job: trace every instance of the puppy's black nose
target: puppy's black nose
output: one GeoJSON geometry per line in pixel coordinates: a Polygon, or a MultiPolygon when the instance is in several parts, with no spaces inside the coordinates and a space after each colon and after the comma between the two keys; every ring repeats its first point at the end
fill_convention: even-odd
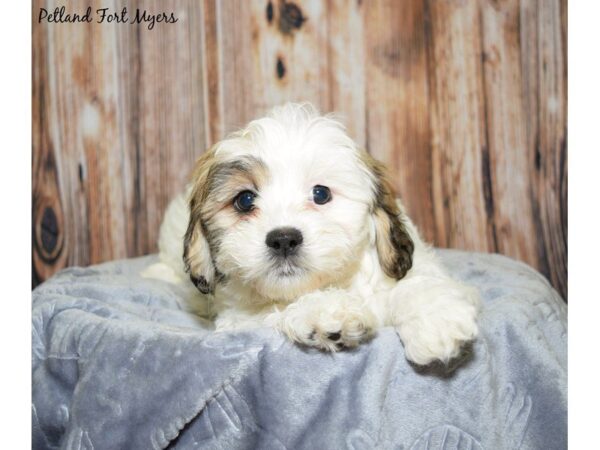
{"type": "Polygon", "coordinates": [[[269,232],[266,237],[266,244],[275,255],[285,257],[294,254],[303,241],[302,233],[298,229],[290,227],[284,227],[280,228],[277,228],[269,232]]]}

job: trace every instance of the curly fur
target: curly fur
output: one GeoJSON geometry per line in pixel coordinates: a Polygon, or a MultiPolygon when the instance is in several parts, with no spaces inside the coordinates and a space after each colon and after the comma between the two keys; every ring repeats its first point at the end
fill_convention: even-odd
{"type": "Polygon", "coordinates": [[[407,358],[420,365],[437,360],[447,362],[459,353],[463,344],[476,337],[479,297],[475,290],[451,279],[443,270],[429,246],[424,243],[396,197],[383,165],[355,144],[338,121],[330,116],[322,116],[310,105],[288,103],[271,111],[266,117],[254,121],[214,146],[199,158],[187,193],[175,199],[167,211],[160,234],[159,244],[161,263],[149,269],[148,275],[188,284],[185,271],[200,292],[194,301],[211,303],[217,330],[273,326],[298,343],[331,351],[355,346],[368,339],[382,326],[394,326],[404,344],[407,358]],[[301,231],[303,239],[293,258],[275,258],[265,242],[265,236],[273,229],[291,226],[301,231]],[[257,193],[254,209],[243,214],[233,206],[236,195],[245,189],[257,193]],[[321,205],[314,203],[311,194],[314,185],[328,186],[333,194],[330,202],[321,205]]]}

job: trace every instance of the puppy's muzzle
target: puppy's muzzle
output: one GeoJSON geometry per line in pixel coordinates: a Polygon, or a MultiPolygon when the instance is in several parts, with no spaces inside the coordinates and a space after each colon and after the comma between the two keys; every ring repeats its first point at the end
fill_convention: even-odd
{"type": "Polygon", "coordinates": [[[271,230],[266,237],[266,245],[269,247],[272,254],[279,257],[287,257],[296,253],[303,241],[302,233],[298,229],[291,227],[284,227],[271,230]]]}

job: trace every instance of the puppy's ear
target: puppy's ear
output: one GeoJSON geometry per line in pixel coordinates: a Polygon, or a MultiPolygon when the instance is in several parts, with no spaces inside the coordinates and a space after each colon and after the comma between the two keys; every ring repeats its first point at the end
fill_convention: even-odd
{"type": "Polygon", "coordinates": [[[389,180],[383,164],[373,158],[367,153],[363,151],[362,158],[373,177],[375,186],[375,196],[372,208],[372,217],[375,225],[376,241],[376,246],[381,267],[387,275],[397,280],[403,278],[412,266],[412,257],[414,249],[414,244],[402,220],[403,214],[396,201],[395,193],[389,180]]]}
{"type": "Polygon", "coordinates": [[[184,239],[184,263],[186,272],[189,273],[191,280],[201,293],[205,294],[214,293],[214,288],[216,276],[216,272],[212,258],[209,245],[202,232],[202,226],[200,220],[194,220],[190,215],[190,221],[184,239]]]}
{"type": "Polygon", "coordinates": [[[192,187],[189,200],[189,222],[184,238],[184,251],[183,256],[185,269],[195,286],[204,294],[213,293],[217,277],[217,272],[212,257],[210,245],[205,234],[205,227],[202,215],[203,204],[208,194],[208,178],[214,159],[214,152],[212,148],[202,155],[196,164],[192,177],[192,187]]]}

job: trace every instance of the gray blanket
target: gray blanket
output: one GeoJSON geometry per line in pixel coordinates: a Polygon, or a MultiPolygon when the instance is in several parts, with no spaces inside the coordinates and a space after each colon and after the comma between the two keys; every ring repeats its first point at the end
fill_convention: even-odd
{"type": "Polygon", "coordinates": [[[441,259],[454,276],[478,287],[485,301],[480,321],[481,336],[453,373],[438,367],[423,369],[411,366],[405,359],[402,344],[392,328],[381,329],[375,339],[360,348],[332,355],[297,347],[271,329],[229,333],[214,333],[211,325],[186,310],[182,290],[166,283],[139,277],[140,270],[157,259],[153,256],[109,263],[93,267],[66,269],[33,291],[33,441],[35,449],[161,449],[165,448],[250,449],[561,449],[567,447],[567,336],[565,304],[544,278],[529,267],[501,256],[440,250],[441,259]]]}

